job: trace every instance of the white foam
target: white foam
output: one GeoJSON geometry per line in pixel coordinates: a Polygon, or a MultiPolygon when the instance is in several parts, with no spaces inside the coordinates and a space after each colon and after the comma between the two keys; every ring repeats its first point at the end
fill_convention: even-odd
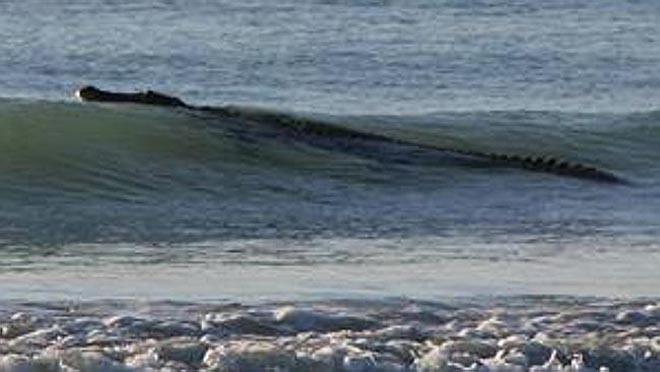
{"type": "Polygon", "coordinates": [[[656,370],[660,365],[660,335],[656,324],[647,322],[637,323],[638,315],[620,315],[645,313],[645,317],[654,317],[655,307],[634,302],[626,303],[599,304],[597,310],[589,303],[567,305],[559,300],[555,305],[546,300],[539,303],[532,301],[505,309],[506,316],[501,315],[502,305],[492,308],[471,303],[459,306],[454,312],[441,305],[425,304],[427,317],[416,319],[402,306],[390,303],[362,304],[353,307],[346,304],[293,305],[273,308],[268,305],[221,309],[212,313],[200,303],[198,312],[192,304],[182,313],[173,305],[171,313],[160,309],[158,313],[127,315],[125,310],[113,315],[110,308],[94,305],[100,315],[88,310],[77,316],[66,311],[21,311],[0,319],[0,327],[6,330],[0,339],[0,371],[49,371],[80,370],[103,371],[158,370],[195,370],[199,369],[249,371],[253,370],[340,371],[565,372],[605,372],[609,369],[637,371],[656,370]],[[537,322],[534,336],[520,331],[530,322],[537,322]],[[602,323],[597,338],[590,328],[589,323],[602,323]],[[542,322],[536,314],[540,310],[545,314],[542,322]]]}

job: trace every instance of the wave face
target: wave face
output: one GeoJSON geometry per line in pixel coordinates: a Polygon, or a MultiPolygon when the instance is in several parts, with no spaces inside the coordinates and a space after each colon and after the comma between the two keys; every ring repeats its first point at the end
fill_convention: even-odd
{"type": "Polygon", "coordinates": [[[652,221],[657,220],[660,129],[658,111],[629,114],[592,114],[512,111],[508,112],[439,113],[420,116],[333,116],[317,114],[290,114],[245,107],[210,108],[203,111],[174,111],[150,107],[81,105],[65,103],[4,100],[0,104],[0,233],[2,246],[30,245],[51,246],[73,243],[134,242],[184,242],[210,239],[332,237],[488,236],[508,240],[534,235],[542,239],[578,239],[592,234],[624,239],[652,239],[660,235],[652,221]],[[627,186],[609,185],[501,166],[457,154],[408,146],[407,142],[460,151],[553,157],[597,166],[631,181],[627,186]]]}

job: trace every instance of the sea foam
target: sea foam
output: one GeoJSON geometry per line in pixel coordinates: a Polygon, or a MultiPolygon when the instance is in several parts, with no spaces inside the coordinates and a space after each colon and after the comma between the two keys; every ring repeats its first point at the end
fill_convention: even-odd
{"type": "Polygon", "coordinates": [[[612,301],[571,299],[510,298],[484,301],[454,301],[450,304],[408,301],[367,302],[351,301],[252,305],[166,304],[118,304],[86,303],[63,306],[51,304],[7,304],[5,314],[0,320],[0,371],[131,371],[136,370],[188,371],[197,370],[230,371],[375,371],[573,372],[656,371],[660,368],[660,334],[658,304],[652,301],[612,301]]]}

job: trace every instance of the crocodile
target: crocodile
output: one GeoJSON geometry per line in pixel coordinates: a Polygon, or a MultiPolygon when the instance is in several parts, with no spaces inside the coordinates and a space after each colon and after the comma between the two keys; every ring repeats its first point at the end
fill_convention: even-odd
{"type": "Polygon", "coordinates": [[[352,129],[334,124],[310,120],[289,115],[261,110],[246,111],[232,106],[220,107],[199,106],[189,105],[179,98],[154,91],[128,93],[104,91],[93,86],[85,86],[75,91],[75,97],[84,102],[133,103],[187,109],[213,113],[233,117],[239,117],[248,116],[252,119],[258,118],[267,123],[273,123],[293,134],[307,134],[337,138],[358,139],[383,142],[460,155],[484,161],[496,166],[524,169],[530,171],[539,172],[606,183],[627,184],[626,180],[611,172],[589,165],[559,159],[555,157],[531,156],[484,152],[447,148],[397,139],[382,135],[352,129]]]}

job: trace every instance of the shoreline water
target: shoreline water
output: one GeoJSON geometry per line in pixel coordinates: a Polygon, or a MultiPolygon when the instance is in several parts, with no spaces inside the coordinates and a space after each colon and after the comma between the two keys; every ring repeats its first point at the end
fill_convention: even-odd
{"type": "MultiPolygon", "coordinates": [[[[523,295],[548,294],[581,296],[634,297],[655,296],[660,278],[656,269],[657,255],[647,247],[642,250],[603,248],[595,256],[590,249],[547,256],[522,258],[507,254],[500,248],[487,255],[472,251],[470,256],[439,248],[434,252],[412,252],[407,258],[400,254],[396,258],[382,251],[368,250],[370,256],[346,256],[342,262],[314,262],[313,251],[308,253],[296,251],[296,257],[288,257],[286,251],[277,251],[242,261],[242,256],[214,257],[223,247],[210,247],[192,250],[198,257],[193,261],[160,257],[169,253],[165,250],[141,259],[139,246],[134,248],[133,262],[125,258],[117,261],[115,256],[106,257],[90,248],[83,262],[63,256],[46,257],[21,264],[16,260],[6,259],[7,265],[0,273],[0,300],[28,297],[38,300],[63,299],[131,298],[185,300],[205,300],[220,297],[243,302],[257,299],[294,300],[354,297],[381,298],[389,296],[407,296],[432,300],[438,297],[476,295],[523,295]]],[[[104,251],[112,252],[113,245],[102,245],[104,251]]],[[[348,243],[334,242],[341,247],[348,247],[348,243]]]]}

